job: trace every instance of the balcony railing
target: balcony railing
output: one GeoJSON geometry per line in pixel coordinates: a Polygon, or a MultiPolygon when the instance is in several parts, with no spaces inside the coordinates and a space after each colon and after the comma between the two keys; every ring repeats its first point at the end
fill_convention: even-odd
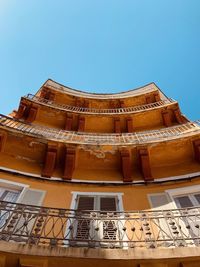
{"type": "Polygon", "coordinates": [[[53,101],[49,100],[30,94],[27,95],[22,98],[27,99],[33,102],[48,106],[65,111],[75,112],[75,113],[96,114],[103,114],[107,115],[118,114],[127,114],[136,113],[142,111],[149,110],[157,108],[166,106],[172,103],[176,103],[176,101],[171,99],[162,100],[157,102],[137,106],[121,108],[109,109],[104,109],[88,108],[75,106],[71,106],[66,104],[57,103],[53,101]]]}
{"type": "Polygon", "coordinates": [[[144,144],[154,142],[158,142],[162,141],[175,139],[186,136],[190,134],[196,134],[200,133],[200,121],[190,122],[183,124],[157,130],[139,132],[116,134],[87,133],[85,132],[77,132],[61,130],[55,128],[51,128],[23,122],[13,118],[0,114],[0,126],[4,127],[9,128],[15,131],[22,132],[26,134],[31,135],[61,142],[78,144],[103,145],[126,145],[133,144],[131,145],[144,144]]]}
{"type": "Polygon", "coordinates": [[[169,210],[136,211],[124,212],[109,211],[104,212],[100,211],[83,211],[60,209],[27,205],[0,201],[0,240],[9,241],[25,244],[31,244],[55,247],[67,246],[80,247],[119,248],[134,248],[138,247],[143,248],[165,248],[176,247],[199,246],[200,242],[200,207],[169,210]]]}

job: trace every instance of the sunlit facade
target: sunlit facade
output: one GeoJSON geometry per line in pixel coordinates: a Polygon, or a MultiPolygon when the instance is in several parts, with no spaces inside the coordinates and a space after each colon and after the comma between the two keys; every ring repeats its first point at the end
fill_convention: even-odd
{"type": "Polygon", "coordinates": [[[103,94],[87,93],[64,86],[52,80],[47,80],[34,96],[30,94],[21,98],[18,109],[7,116],[1,114],[0,125],[0,209],[0,266],[21,266],[25,267],[50,266],[113,266],[137,266],[179,267],[200,266],[200,210],[200,201],[200,121],[192,122],[182,114],[177,101],[169,98],[153,83],[144,86],[137,89],[115,94],[103,94]]]}

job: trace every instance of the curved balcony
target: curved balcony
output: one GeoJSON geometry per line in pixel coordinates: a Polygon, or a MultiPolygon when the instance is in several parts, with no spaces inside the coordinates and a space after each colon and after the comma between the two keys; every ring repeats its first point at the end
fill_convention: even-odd
{"type": "Polygon", "coordinates": [[[159,90],[161,95],[163,99],[166,99],[166,97],[159,89],[154,83],[151,83],[141,87],[123,92],[110,94],[103,93],[103,94],[92,93],[86,92],[68,87],[61,84],[50,79],[46,81],[43,86],[45,86],[51,89],[74,96],[87,98],[96,99],[113,99],[126,98],[141,95],[146,93],[153,92],[159,90]]]}
{"type": "Polygon", "coordinates": [[[49,106],[49,107],[65,111],[68,111],[76,113],[93,114],[102,114],[106,115],[121,114],[130,114],[153,109],[167,106],[172,103],[177,103],[175,100],[171,99],[162,100],[157,102],[152,103],[138,106],[121,108],[111,109],[103,109],[89,108],[74,106],[72,106],[64,104],[57,103],[53,101],[49,100],[30,94],[27,94],[29,95],[22,97],[35,103],[38,103],[42,105],[49,106]]]}
{"type": "Polygon", "coordinates": [[[103,145],[132,145],[145,144],[163,141],[168,141],[176,139],[190,135],[196,135],[200,133],[200,120],[194,122],[190,122],[183,124],[157,130],[139,132],[116,134],[107,134],[89,133],[60,130],[54,128],[50,128],[33,124],[26,123],[22,121],[0,114],[0,125],[3,128],[8,128],[14,131],[20,132],[37,137],[42,138],[53,140],[60,142],[78,144],[103,145]]]}
{"type": "Polygon", "coordinates": [[[9,242],[14,242],[22,244],[26,244],[55,247],[87,247],[91,248],[95,247],[104,248],[144,248],[148,249],[182,247],[190,247],[199,246],[200,240],[200,225],[199,221],[200,215],[200,207],[196,207],[180,209],[166,210],[136,211],[123,212],[109,211],[94,211],[58,209],[54,208],[36,206],[0,201],[0,239],[9,242]]]}

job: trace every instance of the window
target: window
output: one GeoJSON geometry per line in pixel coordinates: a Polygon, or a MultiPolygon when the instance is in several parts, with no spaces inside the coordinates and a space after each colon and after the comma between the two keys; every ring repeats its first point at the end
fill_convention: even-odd
{"type": "Polygon", "coordinates": [[[71,234],[71,240],[76,241],[70,244],[85,245],[85,242],[90,242],[94,246],[107,246],[111,240],[116,246],[118,241],[122,239],[120,229],[122,228],[122,224],[119,220],[119,211],[122,211],[122,205],[121,194],[107,194],[81,193],[75,193],[73,206],[75,210],[75,214],[74,229],[71,234]]]}
{"type": "Polygon", "coordinates": [[[154,194],[148,194],[148,199],[152,208],[155,210],[157,209],[158,210],[164,210],[172,208],[170,206],[170,200],[167,194],[165,193],[156,193],[154,194]]]}
{"type": "Polygon", "coordinates": [[[41,190],[29,189],[28,185],[22,184],[0,179],[0,201],[6,201],[1,203],[0,208],[0,231],[12,231],[9,227],[9,223],[13,221],[12,236],[13,237],[9,236],[10,240],[17,238],[19,243],[20,238],[24,241],[30,234],[35,221],[36,215],[33,211],[32,206],[27,206],[24,208],[19,209],[16,203],[19,203],[29,205],[41,205],[46,191],[41,190]]]}
{"type": "Polygon", "coordinates": [[[174,245],[179,246],[185,245],[187,243],[190,245],[194,245],[198,244],[200,224],[200,185],[196,185],[192,186],[167,190],[163,193],[153,194],[148,196],[151,205],[154,210],[160,210],[155,217],[155,225],[157,225],[160,230],[160,232],[163,235],[158,237],[165,242],[166,239],[166,243],[169,247],[174,245]],[[172,211],[164,211],[168,209],[172,211]]]}
{"type": "Polygon", "coordinates": [[[18,190],[12,190],[8,188],[6,188],[0,187],[0,201],[15,202],[16,202],[20,194],[20,191],[18,190]]]}
{"type": "Polygon", "coordinates": [[[194,194],[189,194],[185,195],[175,196],[174,197],[175,202],[178,208],[184,208],[198,206],[200,205],[200,193],[196,193],[194,194]]]}

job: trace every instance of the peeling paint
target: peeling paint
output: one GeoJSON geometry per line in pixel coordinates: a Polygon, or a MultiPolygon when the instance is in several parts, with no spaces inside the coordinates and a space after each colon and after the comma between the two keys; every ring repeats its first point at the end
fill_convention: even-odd
{"type": "Polygon", "coordinates": [[[95,155],[98,158],[104,158],[106,157],[106,153],[109,153],[113,155],[118,151],[118,150],[119,149],[114,146],[106,146],[102,147],[102,146],[85,145],[81,145],[79,148],[90,153],[91,155],[95,155]]]}
{"type": "Polygon", "coordinates": [[[36,162],[36,160],[31,159],[27,157],[23,157],[23,156],[18,155],[15,157],[16,159],[25,160],[29,162],[36,162]]]}

